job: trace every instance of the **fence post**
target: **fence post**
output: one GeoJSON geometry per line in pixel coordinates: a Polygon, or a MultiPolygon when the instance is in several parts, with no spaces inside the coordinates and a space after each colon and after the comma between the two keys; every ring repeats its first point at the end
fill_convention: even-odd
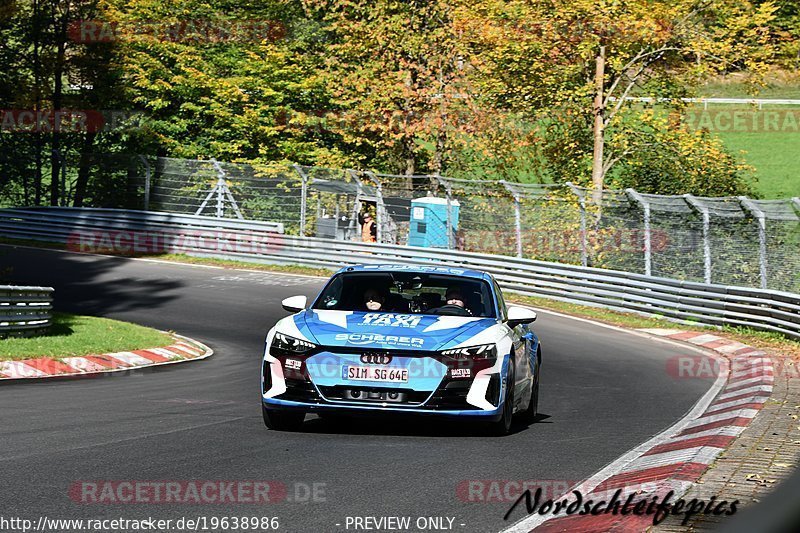
{"type": "Polygon", "coordinates": [[[520,258],[522,257],[522,242],[521,219],[521,208],[519,191],[508,182],[501,180],[498,182],[503,185],[506,190],[510,192],[514,200],[515,216],[515,227],[516,249],[516,256],[520,258]]]}
{"type": "Polygon", "coordinates": [[[644,249],[645,275],[652,276],[651,238],[650,223],[650,204],[643,196],[632,188],[626,189],[626,193],[633,201],[641,206],[643,211],[644,233],[644,249]]]}
{"type": "Polygon", "coordinates": [[[702,217],[703,231],[704,267],[704,281],[708,284],[712,284],[712,265],[711,258],[710,235],[710,216],[708,208],[702,204],[691,194],[686,194],[684,197],[688,205],[694,210],[700,213],[702,217]]]}
{"type": "MultiPolygon", "coordinates": [[[[360,200],[363,195],[363,184],[355,170],[350,169],[344,171],[344,174],[352,177],[356,184],[356,197],[353,206],[353,210],[350,221],[350,227],[352,228],[359,218],[360,206],[360,200]]],[[[363,241],[361,233],[356,231],[357,237],[356,241],[363,241]]],[[[377,236],[377,228],[376,230],[376,238],[377,236]]]]}
{"type": "Polygon", "coordinates": [[[765,214],[753,201],[746,197],[740,196],[738,198],[743,209],[748,212],[754,217],[758,224],[759,232],[759,258],[760,280],[760,287],[767,290],[767,260],[766,235],[766,218],[765,214]]]}
{"type": "Polygon", "coordinates": [[[301,197],[299,231],[299,235],[304,238],[305,235],[307,200],[308,177],[304,170],[297,164],[291,166],[301,178],[301,197]]]}
{"type": "Polygon", "coordinates": [[[580,211],[580,222],[581,244],[581,266],[586,267],[588,266],[588,251],[587,230],[586,226],[587,222],[586,217],[586,208],[585,195],[582,190],[570,182],[566,182],[567,186],[574,195],[578,198],[580,211]]]}
{"type": "Polygon", "coordinates": [[[377,200],[376,211],[376,222],[377,226],[376,235],[376,239],[377,243],[383,243],[383,226],[386,221],[385,212],[385,207],[382,192],[382,184],[378,177],[372,171],[365,171],[365,174],[372,180],[376,187],[376,196],[377,200]]]}
{"type": "Polygon", "coordinates": [[[56,177],[57,183],[60,183],[60,194],[58,200],[60,207],[68,206],[68,196],[66,188],[66,160],[58,149],[52,149],[51,156],[53,160],[57,159],[60,163],[60,167],[59,176],[56,177]]]}
{"type": "Polygon", "coordinates": [[[143,155],[139,154],[137,157],[143,164],[145,168],[144,200],[144,210],[147,211],[149,210],[150,197],[151,179],[151,168],[149,163],[143,155]]]}

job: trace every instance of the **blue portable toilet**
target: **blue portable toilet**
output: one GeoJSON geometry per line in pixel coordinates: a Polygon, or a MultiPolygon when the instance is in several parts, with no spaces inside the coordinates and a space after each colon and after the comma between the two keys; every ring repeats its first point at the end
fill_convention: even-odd
{"type": "MultiPolygon", "coordinates": [[[[437,248],[449,248],[449,241],[447,233],[447,215],[448,207],[446,198],[432,197],[424,197],[411,200],[411,210],[408,245],[415,246],[437,248]]],[[[460,203],[456,200],[451,200],[450,204],[452,233],[458,229],[460,203]]]]}

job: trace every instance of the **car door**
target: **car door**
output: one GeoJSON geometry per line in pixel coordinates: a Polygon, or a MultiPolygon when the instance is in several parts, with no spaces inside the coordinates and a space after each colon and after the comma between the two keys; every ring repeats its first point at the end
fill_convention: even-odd
{"type": "MultiPolygon", "coordinates": [[[[531,356],[530,333],[527,325],[522,325],[511,328],[512,341],[515,357],[515,377],[516,384],[515,393],[516,403],[519,403],[523,398],[527,398],[530,393],[533,381],[533,369],[531,356]]],[[[505,323],[507,320],[507,309],[502,292],[496,281],[493,281],[493,286],[496,296],[500,318],[505,323]]]]}

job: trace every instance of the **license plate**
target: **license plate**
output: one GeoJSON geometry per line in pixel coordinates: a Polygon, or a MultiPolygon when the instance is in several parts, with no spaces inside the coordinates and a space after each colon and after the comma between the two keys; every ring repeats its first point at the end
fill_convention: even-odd
{"type": "Polygon", "coordinates": [[[395,382],[403,383],[408,382],[408,369],[388,367],[370,366],[343,366],[343,378],[350,380],[361,381],[395,382]]]}

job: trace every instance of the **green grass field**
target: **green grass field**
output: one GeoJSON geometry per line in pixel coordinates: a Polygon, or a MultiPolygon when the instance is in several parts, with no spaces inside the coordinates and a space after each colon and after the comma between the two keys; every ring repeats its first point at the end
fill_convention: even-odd
{"type": "MultiPolygon", "coordinates": [[[[716,132],[728,149],[740,154],[744,161],[755,168],[758,181],[757,188],[765,199],[779,199],[800,196],[800,124],[796,130],[792,125],[792,121],[786,121],[786,114],[790,113],[800,122],[800,107],[792,106],[765,106],[761,112],[780,112],[782,119],[779,133],[769,128],[742,128],[737,131],[732,127],[716,132]]],[[[769,79],[766,87],[762,88],[756,96],[752,95],[744,84],[735,79],[710,83],[699,89],[699,95],[707,97],[778,99],[800,99],[800,81],[795,74],[780,73],[769,79]]],[[[709,105],[708,111],[732,113],[736,111],[755,112],[754,108],[750,107],[719,105],[709,105]]]]}
{"type": "Polygon", "coordinates": [[[53,325],[47,334],[33,337],[13,337],[0,340],[0,360],[20,360],[41,357],[55,358],[127,351],[164,346],[172,343],[172,338],[168,335],[153,329],[129,323],[103,318],[73,315],[55,312],[53,325]]]}
{"type": "Polygon", "coordinates": [[[740,155],[747,163],[755,168],[758,179],[757,189],[765,199],[780,199],[800,196],[800,134],[795,133],[720,132],[719,136],[727,147],[734,152],[745,152],[740,155]]]}

